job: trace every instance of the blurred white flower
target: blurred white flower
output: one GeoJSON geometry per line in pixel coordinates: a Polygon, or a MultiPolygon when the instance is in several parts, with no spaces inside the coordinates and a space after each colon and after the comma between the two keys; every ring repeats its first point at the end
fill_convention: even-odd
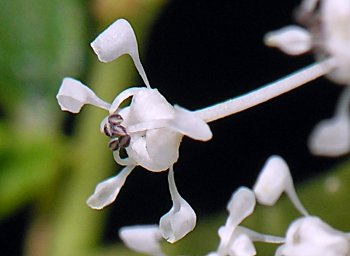
{"type": "Polygon", "coordinates": [[[330,79],[338,83],[349,85],[350,81],[350,2],[347,0],[322,0],[318,1],[312,0],[304,0],[299,9],[299,19],[306,27],[306,29],[295,25],[286,27],[279,30],[267,33],[264,41],[269,46],[276,47],[288,54],[293,55],[297,55],[302,54],[310,50],[314,50],[317,59],[322,59],[331,57],[335,62],[336,67],[328,75],[330,79]],[[319,1],[319,8],[317,4],[319,1]]]}
{"type": "Polygon", "coordinates": [[[254,246],[253,241],[257,241],[273,243],[280,243],[284,241],[283,238],[261,234],[246,228],[239,225],[243,220],[253,213],[256,202],[254,193],[249,189],[245,187],[241,187],[233,194],[227,206],[227,210],[229,211],[229,215],[224,226],[220,227],[218,232],[220,239],[220,243],[216,252],[212,252],[207,256],[252,256],[257,254],[254,246]]]}
{"type": "Polygon", "coordinates": [[[289,226],[286,236],[286,240],[284,244],[280,246],[276,252],[276,256],[326,256],[346,256],[350,255],[349,235],[336,230],[317,217],[313,217],[303,217],[296,220],[289,226]]]}
{"type": "MultiPolygon", "coordinates": [[[[325,75],[334,82],[350,86],[350,0],[304,0],[301,5],[298,12],[298,19],[307,29],[297,26],[288,26],[279,30],[267,33],[265,37],[265,43],[269,46],[276,47],[288,54],[293,55],[302,54],[310,50],[314,51],[317,60],[330,59],[333,63],[334,67],[325,75]]],[[[334,117],[330,119],[322,121],[316,126],[309,139],[309,147],[312,153],[316,155],[335,157],[350,152],[350,123],[349,104],[350,98],[349,93],[347,88],[338,104],[338,108],[334,117]]]]}
{"type": "Polygon", "coordinates": [[[135,226],[130,226],[124,227],[119,230],[119,235],[121,239],[127,247],[136,252],[142,253],[153,256],[163,256],[165,255],[162,251],[160,244],[160,241],[162,238],[161,234],[157,225],[139,225],[135,226]]]}

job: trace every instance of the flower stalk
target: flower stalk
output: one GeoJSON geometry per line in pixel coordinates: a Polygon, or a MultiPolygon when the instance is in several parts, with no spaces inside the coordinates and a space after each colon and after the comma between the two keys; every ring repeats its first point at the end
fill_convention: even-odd
{"type": "Polygon", "coordinates": [[[285,77],[246,94],[211,106],[195,111],[205,122],[211,122],[234,114],[245,110],[265,102],[271,99],[297,88],[330,72],[337,66],[333,59],[326,59],[326,60],[315,63],[308,66],[285,77]]]}

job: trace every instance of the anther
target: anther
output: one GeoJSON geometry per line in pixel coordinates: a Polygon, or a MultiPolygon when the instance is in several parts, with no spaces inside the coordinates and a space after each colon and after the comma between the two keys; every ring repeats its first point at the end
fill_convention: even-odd
{"type": "Polygon", "coordinates": [[[120,144],[119,141],[119,139],[115,137],[113,138],[109,141],[108,146],[112,151],[114,151],[118,149],[120,144]]]}
{"type": "Polygon", "coordinates": [[[111,114],[108,118],[109,125],[110,123],[112,126],[119,125],[123,120],[124,119],[120,116],[122,115],[116,114],[111,114]]]}
{"type": "Polygon", "coordinates": [[[120,148],[125,148],[129,146],[130,142],[131,139],[129,135],[126,135],[119,138],[119,144],[120,148]]]}

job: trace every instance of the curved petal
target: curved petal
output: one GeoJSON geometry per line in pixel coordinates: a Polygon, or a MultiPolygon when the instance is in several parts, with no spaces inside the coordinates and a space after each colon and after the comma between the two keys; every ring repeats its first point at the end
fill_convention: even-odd
{"type": "Polygon", "coordinates": [[[109,110],[110,104],[105,102],[98,97],[96,95],[93,91],[79,81],[72,78],[67,77],[63,79],[60,89],[56,97],[60,106],[62,110],[67,111],[74,113],[79,113],[83,105],[88,104],[94,105],[103,109],[109,110]]]}
{"type": "Polygon", "coordinates": [[[311,49],[312,43],[311,36],[308,31],[300,27],[296,26],[288,26],[281,29],[267,33],[265,36],[264,41],[267,46],[274,47],[278,48],[285,53],[291,55],[299,55],[305,53],[311,49]]]}
{"type": "Polygon", "coordinates": [[[150,88],[148,80],[142,65],[140,61],[137,42],[135,34],[129,22],[124,19],[118,19],[99,35],[91,44],[91,46],[101,62],[109,62],[125,54],[129,54],[133,60],[134,63],[139,73],[147,87],[150,88]]]}
{"type": "Polygon", "coordinates": [[[229,211],[230,215],[229,214],[230,225],[231,225],[235,227],[239,225],[244,219],[253,213],[255,206],[256,202],[254,193],[249,189],[245,187],[241,187],[234,193],[233,194],[227,206],[227,210],[229,211]]]}
{"type": "Polygon", "coordinates": [[[175,111],[175,115],[174,118],[169,120],[168,123],[170,127],[169,128],[174,130],[196,140],[207,141],[212,138],[212,133],[207,123],[203,120],[195,113],[185,109],[179,106],[175,105],[174,107],[175,111]]]}
{"type": "Polygon", "coordinates": [[[269,157],[260,173],[258,178],[255,184],[253,189],[256,196],[258,202],[264,205],[273,206],[280,197],[283,192],[286,192],[289,198],[296,208],[304,215],[309,215],[301,203],[296,193],[293,182],[288,165],[287,164],[282,157],[274,155],[274,156],[269,157]]]}
{"type": "Polygon", "coordinates": [[[135,226],[122,227],[119,231],[119,235],[122,240],[126,246],[136,252],[143,253],[154,256],[164,256],[160,246],[160,241],[162,237],[159,229],[157,225],[139,225],[135,226]]]}
{"type": "Polygon", "coordinates": [[[350,152],[350,118],[346,115],[342,115],[340,116],[336,116],[330,119],[324,120],[317,124],[311,134],[308,143],[309,148],[312,154],[322,156],[337,157],[346,154],[350,152]]]}
{"type": "Polygon", "coordinates": [[[314,155],[331,156],[335,157],[343,155],[350,152],[350,115],[349,111],[350,105],[350,87],[347,87],[341,94],[336,107],[335,115],[333,118],[321,121],[314,129],[310,136],[308,143],[310,150],[314,155]]]}
{"type": "Polygon", "coordinates": [[[116,176],[108,179],[98,184],[93,195],[92,195],[88,198],[87,203],[91,208],[96,209],[101,209],[114,202],[120,190],[124,184],[128,176],[135,167],[136,166],[127,166],[116,176]]]}
{"type": "Polygon", "coordinates": [[[112,114],[116,112],[121,104],[127,99],[130,97],[134,96],[136,94],[141,91],[146,91],[149,89],[145,88],[137,87],[133,87],[125,90],[118,94],[117,96],[112,103],[110,109],[109,113],[112,114]]]}
{"type": "Polygon", "coordinates": [[[168,182],[169,180],[169,187],[173,203],[171,210],[160,219],[160,225],[159,225],[162,235],[168,242],[173,243],[179,240],[193,230],[196,224],[196,215],[194,211],[191,207],[180,195],[177,190],[175,183],[173,170],[172,166],[169,171],[168,182]]]}

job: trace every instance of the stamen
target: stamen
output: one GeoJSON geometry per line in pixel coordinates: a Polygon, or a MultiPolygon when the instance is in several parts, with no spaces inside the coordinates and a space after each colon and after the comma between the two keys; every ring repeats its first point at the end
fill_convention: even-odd
{"type": "Polygon", "coordinates": [[[112,151],[114,151],[118,150],[118,149],[120,145],[119,139],[116,137],[113,138],[109,141],[108,146],[112,151]]]}
{"type": "Polygon", "coordinates": [[[119,144],[120,148],[125,148],[129,146],[130,144],[131,137],[128,135],[124,135],[126,136],[121,136],[119,139],[119,144]]]}
{"type": "Polygon", "coordinates": [[[114,113],[116,114],[111,114],[108,118],[108,120],[109,124],[113,125],[117,125],[121,124],[121,123],[123,120],[122,116],[118,114],[114,113]]]}
{"type": "Polygon", "coordinates": [[[109,137],[112,137],[112,132],[111,132],[109,124],[105,124],[103,130],[105,135],[109,137]]]}

